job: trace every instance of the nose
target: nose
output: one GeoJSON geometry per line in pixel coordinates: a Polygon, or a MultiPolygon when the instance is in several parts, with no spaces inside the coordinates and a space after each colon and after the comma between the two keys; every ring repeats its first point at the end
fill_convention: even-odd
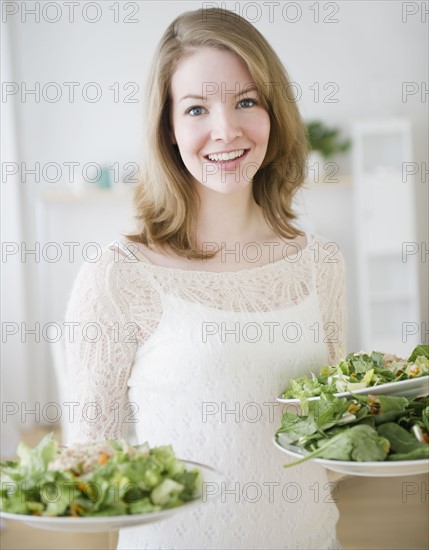
{"type": "Polygon", "coordinates": [[[211,139],[214,141],[222,141],[226,143],[229,143],[242,136],[242,131],[239,119],[235,112],[227,109],[222,109],[213,114],[212,120],[211,139]]]}

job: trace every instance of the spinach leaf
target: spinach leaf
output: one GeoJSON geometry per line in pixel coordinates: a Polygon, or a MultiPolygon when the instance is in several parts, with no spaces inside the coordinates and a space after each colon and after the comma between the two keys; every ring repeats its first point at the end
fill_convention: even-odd
{"type": "Polygon", "coordinates": [[[288,467],[312,458],[324,458],[333,460],[370,461],[393,460],[414,460],[422,458],[429,458],[429,444],[420,441],[409,431],[416,425],[427,435],[429,431],[429,396],[409,400],[403,397],[393,396],[368,396],[354,395],[352,400],[322,394],[321,399],[309,403],[310,410],[307,417],[288,413],[283,418],[282,427],[278,432],[284,432],[293,445],[297,445],[309,453],[302,458],[285,466],[288,467]]]}
{"type": "MultiPolygon", "coordinates": [[[[321,453],[320,458],[327,458],[339,460],[349,460],[362,462],[369,461],[380,461],[385,459],[389,450],[389,444],[388,440],[380,436],[374,428],[364,424],[360,424],[349,428],[341,434],[336,435],[335,446],[331,445],[326,450],[321,453]]],[[[318,442],[320,446],[323,442],[318,442]]]]}
{"type": "Polygon", "coordinates": [[[377,429],[378,433],[389,440],[391,451],[395,453],[408,453],[423,446],[429,446],[418,441],[412,434],[402,427],[393,422],[389,422],[378,426],[377,429]]]}
{"type": "Polygon", "coordinates": [[[337,424],[343,415],[347,410],[350,402],[345,398],[337,398],[330,395],[326,395],[322,393],[320,400],[311,402],[310,406],[310,410],[313,415],[319,429],[324,431],[337,424]]]}
{"type": "Polygon", "coordinates": [[[381,461],[385,459],[389,451],[389,441],[385,438],[379,435],[375,429],[366,424],[362,424],[346,428],[340,433],[331,438],[328,438],[318,441],[318,447],[314,450],[298,460],[285,464],[284,467],[290,467],[313,458],[321,458],[338,460],[367,461],[381,461]]]}
{"type": "Polygon", "coordinates": [[[421,446],[407,453],[393,453],[388,456],[386,460],[393,461],[416,460],[427,459],[429,458],[429,445],[422,444],[421,446]]]}
{"type": "Polygon", "coordinates": [[[422,412],[422,422],[427,432],[429,433],[429,406],[427,406],[422,412]]]}
{"type": "Polygon", "coordinates": [[[291,441],[295,444],[299,442],[300,445],[305,445],[306,442],[313,434],[320,433],[324,434],[324,431],[336,425],[347,410],[349,403],[345,398],[339,399],[332,396],[322,394],[321,399],[317,401],[309,402],[309,408],[308,415],[299,416],[293,413],[285,412],[282,417],[282,427],[277,431],[287,433],[291,441]]]}
{"type": "Polygon", "coordinates": [[[318,428],[313,416],[300,416],[287,412],[282,415],[282,427],[278,431],[278,433],[287,433],[291,441],[295,443],[303,438],[310,436],[318,431],[318,428]]]}
{"type": "Polygon", "coordinates": [[[409,403],[408,399],[404,397],[386,396],[381,395],[377,397],[380,404],[380,410],[379,414],[375,418],[376,424],[380,424],[394,420],[402,415],[406,409],[409,403]]]}
{"type": "Polygon", "coordinates": [[[404,397],[376,395],[370,395],[366,396],[362,395],[353,395],[354,398],[360,403],[366,404],[369,408],[369,414],[374,416],[376,424],[380,424],[393,421],[403,415],[409,405],[408,399],[404,397]]]}

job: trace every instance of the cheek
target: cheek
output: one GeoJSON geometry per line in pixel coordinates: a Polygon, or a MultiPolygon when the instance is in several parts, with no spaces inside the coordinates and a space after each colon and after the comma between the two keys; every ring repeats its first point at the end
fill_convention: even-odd
{"type": "Polygon", "coordinates": [[[179,149],[187,150],[188,151],[194,148],[198,142],[199,136],[198,128],[191,124],[187,124],[186,121],[174,121],[173,127],[175,135],[179,149]]]}
{"type": "Polygon", "coordinates": [[[259,116],[252,120],[251,124],[247,128],[247,133],[250,138],[257,143],[259,147],[267,146],[270,133],[270,127],[271,127],[269,114],[265,111],[261,113],[260,112],[259,116]]]}
{"type": "Polygon", "coordinates": [[[269,114],[265,112],[265,116],[261,117],[260,126],[259,125],[260,131],[261,139],[268,141],[270,133],[271,126],[269,114]]]}

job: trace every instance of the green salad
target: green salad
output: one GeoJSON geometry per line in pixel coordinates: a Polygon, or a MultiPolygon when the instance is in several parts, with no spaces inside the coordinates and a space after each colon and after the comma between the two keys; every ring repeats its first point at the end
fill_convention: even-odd
{"type": "Polygon", "coordinates": [[[333,394],[345,392],[354,392],[358,390],[387,383],[405,380],[423,376],[429,375],[429,345],[418,345],[407,360],[388,354],[377,352],[366,353],[362,352],[349,354],[335,366],[323,366],[318,376],[313,373],[291,380],[282,395],[283,398],[295,398],[303,400],[309,397],[319,396],[323,393],[328,394],[333,394]]]}
{"type": "Polygon", "coordinates": [[[429,459],[429,397],[410,400],[404,397],[390,396],[353,396],[353,399],[341,398],[323,393],[320,400],[309,402],[308,414],[302,415],[286,412],[282,418],[282,425],[275,435],[281,444],[281,434],[287,434],[288,443],[308,452],[304,457],[285,465],[289,467],[313,458],[363,462],[372,461],[392,461],[429,459]]]}
{"type": "Polygon", "coordinates": [[[59,448],[52,434],[44,437],[35,448],[31,449],[22,443],[17,447],[18,460],[0,463],[1,497],[0,509],[5,512],[30,515],[74,517],[122,515],[148,513],[178,506],[196,498],[200,494],[202,482],[200,469],[196,468],[188,471],[183,463],[176,458],[170,445],[150,449],[147,444],[133,446],[122,440],[112,440],[94,443],[76,444],[66,448],[59,448]]]}

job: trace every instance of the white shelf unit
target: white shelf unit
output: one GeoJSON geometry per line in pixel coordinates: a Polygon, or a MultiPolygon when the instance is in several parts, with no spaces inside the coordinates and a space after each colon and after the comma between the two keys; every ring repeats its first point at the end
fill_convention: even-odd
{"type": "Polygon", "coordinates": [[[56,186],[46,185],[41,188],[40,197],[46,203],[69,203],[67,202],[82,203],[88,201],[113,201],[127,199],[130,197],[134,188],[130,185],[119,185],[111,188],[105,189],[93,187],[74,189],[73,187],[65,185],[56,186]]]}
{"type": "Polygon", "coordinates": [[[414,182],[410,177],[403,181],[403,163],[412,161],[411,127],[408,120],[402,119],[358,121],[353,126],[353,162],[354,184],[353,193],[358,306],[360,337],[363,350],[376,350],[394,353],[406,357],[421,338],[418,330],[414,335],[408,334],[405,323],[420,323],[418,287],[418,255],[403,255],[403,249],[406,242],[416,242],[414,182]]]}
{"type": "MultiPolygon", "coordinates": [[[[40,293],[43,298],[44,315],[48,321],[57,321],[63,317],[69,294],[74,280],[80,267],[86,260],[85,250],[88,250],[88,256],[93,256],[110,242],[120,239],[122,234],[132,231],[134,211],[132,204],[133,187],[124,185],[108,189],[89,188],[77,190],[64,184],[59,186],[42,185],[36,205],[37,233],[39,237],[41,251],[49,243],[55,243],[59,251],[58,261],[47,261],[48,252],[43,256],[39,266],[40,280],[40,293]]],[[[50,253],[55,257],[55,247],[51,246],[50,253]]]]}

